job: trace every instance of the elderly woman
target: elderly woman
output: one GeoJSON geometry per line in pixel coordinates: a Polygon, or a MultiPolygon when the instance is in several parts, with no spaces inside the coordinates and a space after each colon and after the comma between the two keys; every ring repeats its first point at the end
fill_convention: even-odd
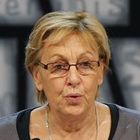
{"type": "Polygon", "coordinates": [[[37,22],[30,36],[26,49],[25,66],[32,76],[36,90],[37,99],[42,105],[42,106],[35,108],[24,110],[13,115],[0,119],[0,140],[28,140],[32,139],[37,140],[102,140],[136,140],[140,139],[140,114],[131,110],[112,104],[105,104],[97,102],[96,99],[99,88],[103,82],[104,75],[108,67],[110,56],[110,51],[108,43],[108,38],[103,27],[95,17],[85,12],[53,12],[45,15],[37,22]]]}

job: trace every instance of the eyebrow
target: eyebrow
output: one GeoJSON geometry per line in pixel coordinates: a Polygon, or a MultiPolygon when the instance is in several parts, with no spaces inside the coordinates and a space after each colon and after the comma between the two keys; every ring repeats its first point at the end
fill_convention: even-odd
{"type": "MultiPolygon", "coordinates": [[[[49,59],[53,59],[53,58],[57,57],[67,60],[67,57],[61,54],[57,53],[54,54],[54,55],[49,58],[49,59]]],[[[85,55],[89,54],[94,57],[95,56],[93,52],[89,51],[88,51],[81,53],[79,57],[78,58],[78,59],[84,57],[82,56],[87,56],[85,55]]]]}
{"type": "Polygon", "coordinates": [[[81,54],[80,53],[80,57],[86,56],[86,54],[90,54],[92,56],[96,56],[93,54],[96,54],[90,51],[87,51],[85,52],[81,54]]]}
{"type": "Polygon", "coordinates": [[[65,58],[65,59],[67,58],[63,55],[58,53],[56,53],[49,58],[51,59],[55,57],[65,58]]]}

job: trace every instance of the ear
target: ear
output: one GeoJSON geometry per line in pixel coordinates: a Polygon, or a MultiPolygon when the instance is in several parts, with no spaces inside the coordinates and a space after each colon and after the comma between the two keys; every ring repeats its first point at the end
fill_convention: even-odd
{"type": "Polygon", "coordinates": [[[98,74],[98,85],[101,85],[103,83],[104,73],[104,66],[103,62],[100,62],[100,64],[98,74]]]}
{"type": "Polygon", "coordinates": [[[34,83],[36,87],[39,91],[42,91],[43,89],[42,81],[41,74],[41,70],[40,72],[38,67],[36,67],[34,68],[33,69],[32,75],[34,83]]]}

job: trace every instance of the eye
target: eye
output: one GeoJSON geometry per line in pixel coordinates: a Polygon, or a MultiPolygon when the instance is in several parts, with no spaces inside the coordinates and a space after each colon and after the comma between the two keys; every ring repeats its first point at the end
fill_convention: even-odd
{"type": "Polygon", "coordinates": [[[92,67],[93,67],[91,62],[89,61],[83,61],[85,62],[81,62],[79,63],[79,67],[85,69],[92,69],[92,67]]]}
{"type": "Polygon", "coordinates": [[[68,64],[66,63],[55,63],[51,65],[50,70],[52,73],[55,72],[59,72],[65,70],[67,70],[68,64]]]}

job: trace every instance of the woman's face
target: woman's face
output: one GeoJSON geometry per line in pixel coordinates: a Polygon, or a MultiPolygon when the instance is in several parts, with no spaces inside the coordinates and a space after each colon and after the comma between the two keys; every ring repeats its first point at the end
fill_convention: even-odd
{"type": "MultiPolygon", "coordinates": [[[[89,74],[82,74],[77,70],[75,66],[71,66],[69,70],[66,75],[60,76],[54,73],[53,71],[52,73],[48,70],[46,70],[40,66],[37,70],[34,70],[33,75],[35,81],[36,87],[40,90],[44,90],[45,93],[47,97],[47,99],[51,109],[68,115],[78,115],[82,113],[86,110],[92,107],[95,100],[99,85],[101,85],[103,80],[103,65],[100,61],[100,66],[98,67],[96,71],[94,71],[89,74]]],[[[95,46],[95,49],[94,49],[90,47],[85,43],[81,42],[77,35],[72,35],[62,43],[56,46],[49,46],[45,45],[41,51],[42,56],[40,61],[45,64],[50,63],[65,63],[74,64],[82,62],[94,61],[98,61],[99,59],[98,52],[96,48],[97,46],[96,42],[93,42],[93,46],[95,46]]],[[[85,64],[86,66],[87,68],[87,64],[85,64]]]]}

